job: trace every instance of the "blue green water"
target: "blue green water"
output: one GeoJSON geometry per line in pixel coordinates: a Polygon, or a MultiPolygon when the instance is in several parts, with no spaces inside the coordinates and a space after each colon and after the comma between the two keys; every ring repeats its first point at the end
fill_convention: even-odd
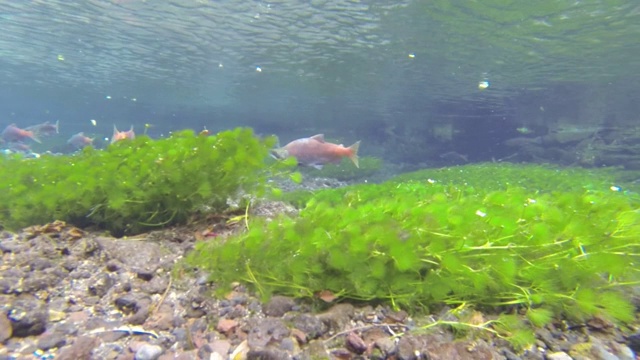
{"type": "Polygon", "coordinates": [[[593,0],[570,0],[510,1],[506,0],[366,1],[225,1],[181,0],[167,1],[111,0],[2,2],[0,8],[0,128],[14,122],[22,127],[59,119],[64,139],[80,130],[101,137],[110,137],[113,125],[126,129],[132,123],[140,133],[147,123],[152,137],[185,127],[218,130],[239,126],[253,126],[258,133],[278,134],[284,141],[321,132],[346,143],[363,140],[362,152],[381,157],[409,143],[408,155],[399,150],[393,161],[436,163],[442,153],[454,151],[478,161],[509,157],[513,151],[500,144],[519,135],[517,128],[534,129],[533,137],[566,128],[613,126],[627,134],[637,121],[640,65],[640,5],[633,1],[593,0]]]}

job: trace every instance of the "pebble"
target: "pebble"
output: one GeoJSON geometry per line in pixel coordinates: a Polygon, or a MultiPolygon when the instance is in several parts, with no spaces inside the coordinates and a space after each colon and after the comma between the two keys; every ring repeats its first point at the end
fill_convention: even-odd
{"type": "Polygon", "coordinates": [[[17,299],[9,306],[8,317],[11,321],[13,336],[18,337],[27,337],[42,334],[46,329],[48,321],[48,311],[45,304],[38,300],[30,296],[24,296],[17,299]]]}
{"type": "Polygon", "coordinates": [[[633,360],[635,356],[629,347],[640,349],[640,333],[625,338],[616,327],[605,337],[598,332],[586,342],[584,331],[568,331],[564,329],[536,330],[540,348],[533,348],[518,355],[508,352],[508,343],[496,341],[491,349],[479,334],[477,342],[456,340],[446,328],[438,330],[437,334],[414,334],[407,313],[391,311],[388,306],[355,307],[348,303],[335,304],[320,314],[313,312],[309,303],[282,296],[274,296],[265,305],[244,287],[238,285],[226,300],[209,296],[211,284],[198,273],[193,277],[173,278],[169,287],[169,276],[174,262],[194,245],[193,232],[173,229],[163,231],[153,239],[157,242],[108,239],[96,234],[72,241],[46,234],[27,239],[22,235],[0,235],[0,260],[5,265],[0,282],[0,360],[30,358],[34,354],[55,355],[55,359],[184,360],[206,359],[221,360],[229,357],[270,359],[339,357],[349,359],[378,358],[449,360],[481,360],[505,358],[509,360],[578,360],[570,351],[582,347],[599,354],[589,360],[633,360]],[[392,331],[405,333],[397,338],[390,337],[392,331]],[[148,261],[157,265],[141,268],[148,261]],[[143,254],[143,260],[130,254],[143,254]]]}
{"type": "Polygon", "coordinates": [[[11,323],[4,313],[0,313],[0,343],[3,343],[12,336],[12,330],[11,323]]]}
{"type": "Polygon", "coordinates": [[[306,339],[314,339],[319,337],[323,335],[328,331],[328,327],[316,316],[310,314],[302,314],[298,314],[290,320],[287,316],[286,320],[291,321],[294,327],[304,333],[306,339]]]}
{"type": "Polygon", "coordinates": [[[348,348],[357,354],[362,354],[367,348],[367,346],[363,339],[360,336],[353,332],[351,332],[347,335],[346,340],[346,344],[347,348],[348,348]]]}
{"type": "Polygon", "coordinates": [[[228,334],[232,331],[238,326],[238,322],[232,319],[228,319],[222,318],[224,319],[220,319],[216,327],[216,330],[224,334],[228,334]]]}
{"type": "Polygon", "coordinates": [[[273,296],[268,303],[263,306],[263,313],[268,316],[275,317],[280,317],[282,316],[293,308],[295,304],[294,300],[288,297],[282,296],[273,296]]]}
{"type": "Polygon", "coordinates": [[[549,360],[573,360],[571,356],[564,352],[553,352],[555,353],[550,353],[546,355],[546,359],[549,360]]]}
{"type": "Polygon", "coordinates": [[[148,344],[144,344],[136,351],[135,356],[135,360],[154,360],[158,359],[164,350],[161,346],[148,344]]]}

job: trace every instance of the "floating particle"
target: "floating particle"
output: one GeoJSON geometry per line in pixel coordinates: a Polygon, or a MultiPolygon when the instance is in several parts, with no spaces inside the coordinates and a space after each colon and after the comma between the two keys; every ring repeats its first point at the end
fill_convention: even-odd
{"type": "Polygon", "coordinates": [[[223,68],[223,64],[221,63],[219,63],[218,67],[221,68],[223,68]]]}
{"type": "Polygon", "coordinates": [[[416,55],[414,53],[410,53],[409,52],[408,57],[412,59],[415,58],[416,55]]]}
{"type": "Polygon", "coordinates": [[[486,89],[490,86],[489,82],[485,80],[486,81],[480,81],[478,84],[478,89],[482,90],[486,89]]]}
{"type": "Polygon", "coordinates": [[[481,217],[485,217],[487,214],[484,212],[480,210],[478,210],[474,213],[478,216],[481,217]]]}
{"type": "Polygon", "coordinates": [[[63,55],[59,54],[57,57],[58,60],[61,61],[65,61],[65,57],[63,55]]]}
{"type": "Polygon", "coordinates": [[[611,186],[610,189],[612,191],[619,192],[623,189],[621,187],[617,186],[613,185],[615,186],[611,186]]]}
{"type": "Polygon", "coordinates": [[[90,121],[93,126],[97,126],[97,120],[93,119],[90,120],[90,121]]]}
{"type": "Polygon", "coordinates": [[[137,102],[137,98],[131,98],[131,101],[136,102],[137,102]]]}
{"type": "Polygon", "coordinates": [[[257,66],[256,67],[256,72],[262,72],[262,71],[261,67],[257,66]]]}
{"type": "Polygon", "coordinates": [[[112,97],[109,95],[107,95],[106,98],[108,100],[110,100],[112,97]]]}

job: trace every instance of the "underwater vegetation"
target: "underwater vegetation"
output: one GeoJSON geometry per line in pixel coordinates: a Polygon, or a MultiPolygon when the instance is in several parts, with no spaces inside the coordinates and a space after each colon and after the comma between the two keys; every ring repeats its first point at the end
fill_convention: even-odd
{"type": "Polygon", "coordinates": [[[377,185],[359,185],[321,191],[310,196],[297,218],[282,216],[269,222],[255,217],[245,233],[229,239],[199,243],[186,262],[210,271],[223,291],[236,281],[246,281],[265,297],[275,293],[310,298],[327,290],[340,298],[364,301],[383,301],[414,312],[426,311],[443,305],[516,310],[526,315],[526,323],[508,314],[500,317],[491,329],[518,347],[534,342],[531,326],[543,326],[558,317],[579,321],[598,315],[616,322],[631,322],[634,318],[634,309],[624,291],[640,281],[637,266],[640,242],[640,215],[637,196],[612,188],[611,177],[606,173],[578,169],[565,171],[549,167],[487,164],[412,173],[377,185]]]}
{"type": "Polygon", "coordinates": [[[263,186],[267,175],[265,159],[276,140],[272,139],[259,140],[249,128],[240,128],[210,136],[198,135],[189,130],[177,132],[168,138],[155,140],[142,135],[131,141],[116,142],[102,151],[87,147],[73,156],[43,156],[36,160],[23,159],[17,156],[0,159],[0,222],[4,228],[14,229],[59,219],[80,226],[93,226],[109,230],[115,235],[134,234],[153,228],[186,222],[193,214],[203,210],[221,211],[227,208],[227,199],[242,192],[256,192],[263,186]]]}
{"type": "Polygon", "coordinates": [[[301,168],[301,172],[313,177],[323,177],[336,179],[342,181],[355,181],[368,178],[376,174],[381,170],[383,163],[381,159],[373,157],[359,157],[359,168],[355,167],[351,163],[351,161],[343,159],[339,164],[326,163],[321,170],[313,168],[301,168]]]}

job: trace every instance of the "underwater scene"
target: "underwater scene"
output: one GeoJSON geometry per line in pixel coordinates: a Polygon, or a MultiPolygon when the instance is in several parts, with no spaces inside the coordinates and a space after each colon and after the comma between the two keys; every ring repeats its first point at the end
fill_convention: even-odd
{"type": "Polygon", "coordinates": [[[627,0],[276,0],[272,1],[156,0],[25,0],[0,3],[0,359],[215,359],[640,360],[640,3],[627,0]]]}

